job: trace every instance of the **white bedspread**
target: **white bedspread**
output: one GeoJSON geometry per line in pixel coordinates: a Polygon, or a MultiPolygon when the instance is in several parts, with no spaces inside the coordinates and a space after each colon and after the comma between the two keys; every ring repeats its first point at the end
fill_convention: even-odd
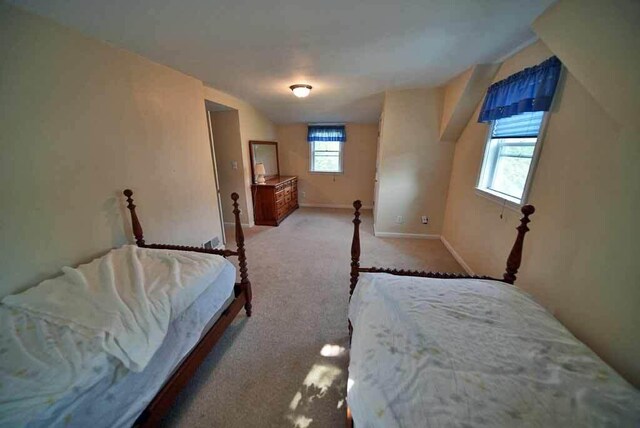
{"type": "Polygon", "coordinates": [[[220,274],[194,302],[171,322],[165,339],[143,371],[133,372],[126,369],[120,360],[108,354],[101,348],[99,338],[88,339],[68,327],[53,324],[34,315],[0,304],[0,408],[0,427],[126,428],[130,427],[165,382],[172,371],[200,339],[202,333],[216,313],[220,314],[233,295],[236,271],[232,263],[226,262],[220,274]]]}
{"type": "Polygon", "coordinates": [[[147,249],[126,245],[78,268],[65,267],[61,276],[46,281],[20,294],[5,297],[1,302],[6,306],[24,310],[56,324],[68,327],[88,338],[99,338],[100,346],[109,354],[121,360],[128,369],[138,372],[143,370],[164,339],[170,320],[190,305],[219,274],[227,261],[220,256],[201,253],[147,249]]]}
{"type": "Polygon", "coordinates": [[[392,427],[524,426],[547,427],[589,426],[640,427],[640,393],[573,336],[553,317],[525,293],[502,282],[474,280],[445,280],[405,277],[382,274],[362,274],[350,304],[349,315],[353,328],[348,387],[348,401],[357,428],[392,427]]]}

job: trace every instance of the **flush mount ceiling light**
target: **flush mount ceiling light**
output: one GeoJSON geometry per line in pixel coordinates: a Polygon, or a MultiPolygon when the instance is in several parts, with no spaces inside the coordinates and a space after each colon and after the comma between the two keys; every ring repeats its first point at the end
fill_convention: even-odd
{"type": "Polygon", "coordinates": [[[308,96],[309,95],[312,88],[312,86],[305,84],[294,84],[296,85],[291,85],[290,88],[295,96],[299,98],[303,98],[308,96]]]}

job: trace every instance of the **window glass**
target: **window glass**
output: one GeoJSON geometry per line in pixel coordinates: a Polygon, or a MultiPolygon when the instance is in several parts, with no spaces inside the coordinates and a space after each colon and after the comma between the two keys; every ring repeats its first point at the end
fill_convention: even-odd
{"type": "Polygon", "coordinates": [[[489,138],[486,147],[477,188],[498,197],[517,203],[522,203],[527,184],[531,180],[533,160],[539,147],[538,138],[544,115],[544,112],[533,112],[496,120],[492,124],[489,138]]]}
{"type": "Polygon", "coordinates": [[[337,142],[314,141],[310,143],[311,172],[331,172],[338,173],[342,172],[342,142],[337,142]]]}

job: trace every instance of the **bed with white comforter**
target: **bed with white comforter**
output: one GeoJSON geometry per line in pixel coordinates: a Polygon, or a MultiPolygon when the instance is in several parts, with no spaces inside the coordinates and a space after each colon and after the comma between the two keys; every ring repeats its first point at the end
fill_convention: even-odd
{"type": "Polygon", "coordinates": [[[523,291],[502,282],[464,279],[446,280],[365,273],[361,275],[350,304],[349,318],[353,326],[347,398],[356,428],[383,427],[469,427],[476,426],[509,427],[576,427],[591,426],[640,427],[640,393],[606,364],[523,291]]]}
{"type": "Polygon", "coordinates": [[[5,297],[0,306],[0,426],[36,426],[119,427],[130,426],[144,409],[174,370],[233,298],[235,268],[228,260],[216,255],[176,251],[146,249],[125,245],[88,264],[73,268],[63,268],[63,276],[45,281],[21,294],[5,297]]]}

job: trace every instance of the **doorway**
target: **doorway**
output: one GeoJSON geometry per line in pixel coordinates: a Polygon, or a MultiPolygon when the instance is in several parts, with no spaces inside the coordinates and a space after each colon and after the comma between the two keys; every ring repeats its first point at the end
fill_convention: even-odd
{"type": "Polygon", "coordinates": [[[240,146],[240,137],[239,118],[237,110],[205,99],[205,104],[210,142],[212,163],[214,174],[215,188],[220,216],[223,244],[226,245],[225,225],[234,225],[233,205],[230,197],[231,193],[236,192],[242,196],[242,189],[243,177],[241,153],[238,153],[240,146]]]}

